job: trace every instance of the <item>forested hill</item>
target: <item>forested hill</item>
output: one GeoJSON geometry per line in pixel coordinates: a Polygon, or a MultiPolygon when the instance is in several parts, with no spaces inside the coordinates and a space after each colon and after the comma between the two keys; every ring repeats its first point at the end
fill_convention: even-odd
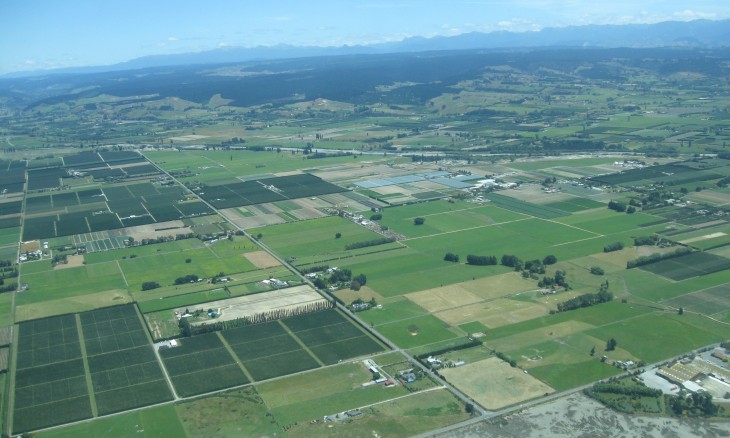
{"type": "Polygon", "coordinates": [[[241,63],[152,68],[137,70],[79,75],[50,75],[45,77],[9,79],[0,80],[0,102],[7,108],[23,110],[46,104],[65,102],[102,95],[157,99],[164,97],[176,97],[198,103],[208,102],[215,94],[231,100],[231,105],[246,106],[269,103],[275,105],[322,98],[359,104],[382,103],[408,103],[421,104],[465,80],[473,79],[491,68],[512,69],[516,72],[545,75],[578,81],[585,80],[625,81],[632,69],[642,69],[667,76],[677,73],[694,73],[708,77],[721,77],[728,74],[727,61],[730,57],[730,49],[614,49],[554,48],[546,49],[450,51],[372,55],[352,55],[241,63]],[[382,88],[392,84],[408,84],[404,86],[382,88]]]}

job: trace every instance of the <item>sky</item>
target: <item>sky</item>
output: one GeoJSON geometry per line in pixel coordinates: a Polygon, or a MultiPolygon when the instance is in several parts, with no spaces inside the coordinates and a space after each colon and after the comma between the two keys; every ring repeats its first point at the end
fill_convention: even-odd
{"type": "Polygon", "coordinates": [[[433,37],[439,35],[447,36],[470,32],[515,31],[535,31],[543,28],[595,24],[652,23],[671,20],[730,19],[730,0],[603,0],[361,0],[71,0],[0,0],[0,74],[65,67],[108,65],[148,55],[194,52],[232,46],[249,47],[282,44],[332,46],[398,41],[413,36],[433,37]]]}

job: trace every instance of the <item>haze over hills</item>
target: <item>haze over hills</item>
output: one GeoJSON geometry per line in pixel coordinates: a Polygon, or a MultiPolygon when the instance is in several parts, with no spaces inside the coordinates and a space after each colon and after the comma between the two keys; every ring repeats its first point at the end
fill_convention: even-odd
{"type": "Polygon", "coordinates": [[[13,73],[2,76],[6,78],[46,75],[50,73],[92,73],[129,70],[153,67],[240,62],[255,60],[296,58],[353,54],[376,54],[446,50],[547,47],[593,47],[610,48],[691,47],[712,48],[728,46],[730,42],[730,20],[696,20],[687,22],[673,21],[649,24],[605,25],[574,26],[561,28],[547,28],[534,32],[513,32],[503,31],[487,33],[472,32],[449,37],[440,36],[431,38],[411,37],[401,41],[368,45],[322,47],[283,45],[250,47],[229,47],[192,53],[147,56],[112,65],[87,67],[77,67],[49,70],[13,73]]]}

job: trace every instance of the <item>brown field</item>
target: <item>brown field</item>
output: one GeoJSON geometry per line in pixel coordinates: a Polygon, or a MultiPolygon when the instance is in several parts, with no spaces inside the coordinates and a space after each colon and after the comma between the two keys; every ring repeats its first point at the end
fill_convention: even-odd
{"type": "Polygon", "coordinates": [[[464,306],[441,312],[434,314],[440,319],[447,323],[454,325],[458,325],[474,321],[479,321],[489,328],[494,328],[527,320],[546,315],[549,312],[547,306],[534,303],[507,299],[499,299],[495,300],[464,306]]]}
{"type": "Polygon", "coordinates": [[[260,269],[264,269],[279,266],[281,265],[278,260],[265,251],[257,251],[241,254],[256,267],[260,269]]]}
{"type": "Polygon", "coordinates": [[[451,286],[457,286],[466,292],[470,292],[484,299],[499,298],[517,293],[536,289],[536,284],[534,280],[522,278],[520,274],[516,272],[511,272],[460,283],[451,286]]]}
{"type": "Polygon", "coordinates": [[[447,368],[440,371],[448,381],[464,392],[481,405],[488,409],[497,409],[515,404],[554,392],[552,388],[518,368],[513,368],[507,363],[495,357],[487,359],[455,368],[447,368]]]}
{"type": "Polygon", "coordinates": [[[32,240],[34,241],[23,242],[21,243],[20,248],[20,253],[33,252],[41,249],[40,242],[39,240],[32,240]]]}
{"type": "Polygon", "coordinates": [[[173,221],[163,222],[126,228],[126,234],[138,241],[144,239],[154,239],[171,235],[193,233],[192,229],[188,227],[180,220],[175,220],[173,221]]]}
{"type": "Polygon", "coordinates": [[[63,264],[63,263],[57,264],[52,268],[55,270],[63,269],[82,266],[84,263],[84,255],[71,255],[67,257],[67,263],[63,264]]]}
{"type": "Polygon", "coordinates": [[[383,296],[371,289],[367,286],[363,286],[359,291],[354,291],[350,289],[342,289],[334,292],[334,295],[346,303],[350,303],[354,301],[359,298],[364,301],[369,301],[373,298],[379,303],[383,303],[383,296]]]}
{"type": "Polygon", "coordinates": [[[701,202],[708,202],[717,205],[724,205],[730,203],[730,194],[723,193],[710,190],[704,190],[702,191],[693,193],[687,196],[688,199],[697,200],[701,202]]]}
{"type": "MultiPolygon", "coordinates": [[[[237,208],[221,209],[220,214],[227,218],[237,226],[245,229],[250,228],[262,227],[264,226],[285,223],[284,219],[274,214],[262,214],[254,216],[246,217],[239,212],[237,208]]],[[[250,208],[252,206],[248,206],[245,208],[253,213],[257,212],[250,208]]]]}
{"type": "Polygon", "coordinates": [[[134,302],[126,290],[110,290],[107,291],[59,299],[24,305],[16,307],[16,321],[21,321],[46,317],[49,316],[81,312],[97,308],[134,302]]]}
{"type": "Polygon", "coordinates": [[[406,297],[420,306],[432,313],[457,307],[464,306],[478,302],[482,300],[479,296],[464,290],[457,285],[447,286],[431,289],[419,292],[406,294],[406,297]]]}

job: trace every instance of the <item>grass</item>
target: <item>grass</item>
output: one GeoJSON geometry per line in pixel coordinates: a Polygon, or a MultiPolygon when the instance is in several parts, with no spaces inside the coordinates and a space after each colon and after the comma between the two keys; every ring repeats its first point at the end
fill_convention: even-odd
{"type": "Polygon", "coordinates": [[[169,404],[98,419],[60,428],[52,429],[38,433],[37,436],[45,438],[75,438],[80,436],[107,437],[138,436],[160,437],[164,438],[174,436],[180,437],[186,435],[185,431],[174,405],[169,404]]]}
{"type": "Polygon", "coordinates": [[[377,330],[401,348],[409,348],[433,343],[453,338],[460,337],[456,332],[445,323],[434,316],[430,315],[422,316],[394,322],[378,326],[377,330]]]}
{"type": "Polygon", "coordinates": [[[322,369],[307,373],[257,385],[257,390],[273,414],[279,424],[286,426],[355,408],[408,394],[402,386],[387,389],[380,385],[362,387],[362,383],[371,379],[371,374],[361,363],[357,362],[322,369]]]}
{"type": "Polygon", "coordinates": [[[424,315],[428,313],[426,310],[409,300],[404,298],[398,298],[397,300],[384,303],[382,309],[373,309],[363,312],[358,313],[358,317],[374,326],[379,326],[390,322],[403,320],[424,315]]]}
{"type": "Polygon", "coordinates": [[[350,422],[341,422],[334,425],[319,423],[313,424],[309,423],[296,426],[286,431],[293,436],[323,436],[342,437],[363,436],[396,437],[411,436],[429,431],[460,422],[469,418],[469,414],[465,413],[462,403],[446,390],[436,390],[413,394],[407,397],[382,403],[362,410],[364,416],[350,422]]]}
{"type": "MultiPolygon", "coordinates": [[[[294,257],[298,258],[324,254],[333,255],[345,252],[346,245],[382,238],[381,235],[351,221],[337,216],[333,216],[324,218],[270,226],[261,228],[255,228],[248,230],[251,235],[255,236],[260,233],[263,235],[262,242],[283,257],[288,258],[294,257]],[[341,233],[340,239],[335,237],[336,233],[341,233]]],[[[370,247],[371,251],[378,247],[370,247]]]]}
{"type": "Polygon", "coordinates": [[[17,295],[16,301],[17,305],[31,304],[51,300],[71,297],[116,289],[126,289],[126,284],[116,261],[57,270],[47,271],[31,274],[22,273],[22,281],[28,283],[29,287],[27,291],[17,295]]]}

